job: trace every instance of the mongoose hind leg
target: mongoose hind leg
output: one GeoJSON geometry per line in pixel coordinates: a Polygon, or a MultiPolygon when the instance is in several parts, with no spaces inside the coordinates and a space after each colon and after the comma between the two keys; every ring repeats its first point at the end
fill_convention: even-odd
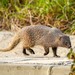
{"type": "Polygon", "coordinates": [[[53,53],[55,58],[56,57],[61,57],[57,55],[57,47],[52,47],[53,53]]]}
{"type": "Polygon", "coordinates": [[[31,48],[27,48],[27,49],[31,54],[35,54],[35,53],[31,48]]]}
{"type": "Polygon", "coordinates": [[[49,48],[48,47],[44,47],[45,52],[44,55],[47,55],[49,52],[49,48]]]}
{"type": "Polygon", "coordinates": [[[23,52],[25,55],[29,55],[30,54],[26,53],[26,48],[23,48],[23,52]]]}

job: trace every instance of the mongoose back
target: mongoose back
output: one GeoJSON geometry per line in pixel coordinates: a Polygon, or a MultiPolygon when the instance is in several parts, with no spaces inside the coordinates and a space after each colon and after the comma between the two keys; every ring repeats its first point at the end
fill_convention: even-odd
{"type": "Polygon", "coordinates": [[[35,52],[30,48],[33,47],[36,45],[40,45],[43,46],[45,51],[44,55],[47,55],[49,52],[49,47],[52,47],[53,52],[54,56],[55,58],[55,56],[58,57],[57,52],[57,47],[62,47],[71,48],[71,44],[69,36],[68,36],[64,34],[58,29],[53,27],[54,28],[46,27],[48,26],[38,25],[34,25],[32,26],[28,26],[23,28],[17,32],[13,38],[12,42],[10,43],[8,47],[4,49],[0,49],[0,51],[4,51],[4,52],[12,50],[20,41],[22,41],[23,51],[24,54],[29,55],[26,51],[27,49],[30,53],[35,54],[35,52]]]}

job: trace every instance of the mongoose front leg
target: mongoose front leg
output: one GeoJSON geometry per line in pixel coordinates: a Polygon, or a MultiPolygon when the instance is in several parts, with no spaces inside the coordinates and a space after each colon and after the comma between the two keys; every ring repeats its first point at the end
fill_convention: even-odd
{"type": "Polygon", "coordinates": [[[45,52],[44,55],[47,55],[49,52],[49,48],[48,47],[44,47],[45,52]]]}
{"type": "Polygon", "coordinates": [[[52,47],[53,53],[55,58],[56,57],[61,57],[57,55],[57,47],[52,47]]]}
{"type": "Polygon", "coordinates": [[[27,48],[27,49],[31,54],[35,54],[35,53],[31,48],[27,48]]]}
{"type": "Polygon", "coordinates": [[[23,48],[23,52],[25,55],[29,55],[30,54],[26,53],[26,48],[23,48]]]}

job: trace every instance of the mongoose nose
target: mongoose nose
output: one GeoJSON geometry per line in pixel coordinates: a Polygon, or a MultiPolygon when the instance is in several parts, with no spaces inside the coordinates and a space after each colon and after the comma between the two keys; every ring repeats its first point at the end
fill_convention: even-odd
{"type": "Polygon", "coordinates": [[[71,48],[71,45],[69,45],[68,48],[71,48]]]}

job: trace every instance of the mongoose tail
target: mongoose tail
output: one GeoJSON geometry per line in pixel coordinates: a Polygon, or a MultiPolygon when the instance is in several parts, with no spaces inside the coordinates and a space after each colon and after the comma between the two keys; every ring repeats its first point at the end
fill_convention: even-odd
{"type": "Polygon", "coordinates": [[[0,50],[0,51],[5,52],[12,50],[20,41],[20,37],[19,39],[18,35],[15,35],[12,40],[12,41],[7,48],[1,49],[0,50]]]}

